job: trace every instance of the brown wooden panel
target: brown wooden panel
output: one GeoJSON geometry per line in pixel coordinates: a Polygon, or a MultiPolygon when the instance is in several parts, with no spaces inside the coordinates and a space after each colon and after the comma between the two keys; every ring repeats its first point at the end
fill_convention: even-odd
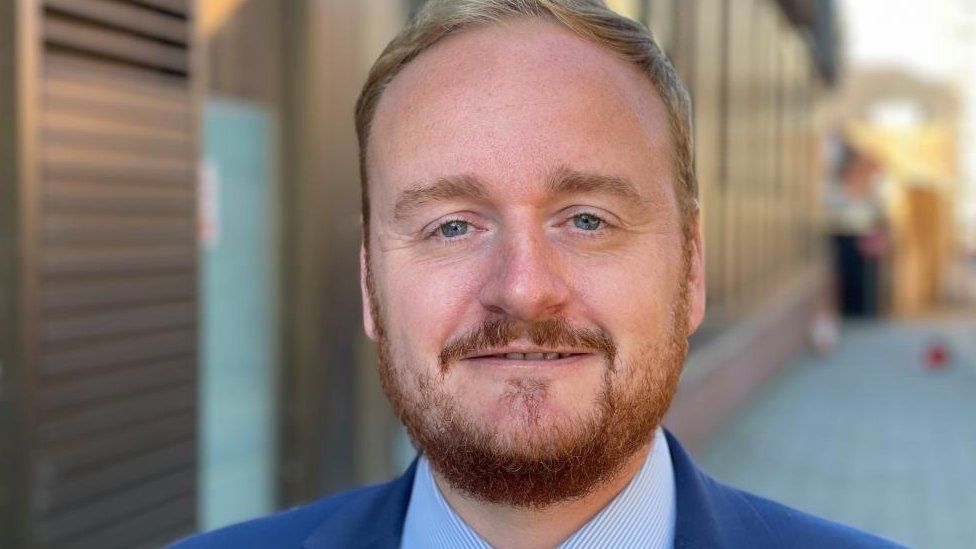
{"type": "MultiPolygon", "coordinates": [[[[111,119],[121,113],[147,113],[156,117],[145,116],[142,121],[163,121],[164,117],[181,118],[188,122],[191,116],[188,97],[164,93],[147,94],[138,88],[128,89],[120,82],[113,80],[96,83],[70,78],[53,77],[48,79],[43,90],[46,110],[61,111],[77,111],[84,114],[107,113],[111,119]]],[[[185,129],[186,125],[178,127],[185,129]]]]}
{"type": "Polygon", "coordinates": [[[187,16],[189,12],[189,0],[132,0],[132,3],[151,7],[168,12],[185,16],[187,16]]]}
{"type": "Polygon", "coordinates": [[[74,438],[87,436],[101,432],[106,432],[157,417],[187,411],[195,405],[195,392],[183,387],[175,387],[148,394],[140,394],[108,403],[90,407],[82,411],[73,412],[70,416],[56,419],[48,419],[39,424],[36,437],[43,442],[64,441],[74,438]]]}
{"type": "Polygon", "coordinates": [[[693,67],[696,75],[694,90],[696,167],[701,201],[701,218],[705,248],[706,282],[708,286],[708,301],[711,310],[722,301],[722,249],[720,245],[723,219],[721,150],[723,141],[722,74],[723,0],[695,0],[695,43],[693,67]]]}
{"type": "Polygon", "coordinates": [[[48,375],[57,374],[76,373],[126,364],[133,364],[184,356],[193,352],[196,347],[195,330],[175,330],[173,331],[108,340],[85,344],[61,350],[55,350],[49,347],[43,355],[41,371],[48,375]]]}
{"type": "Polygon", "coordinates": [[[133,126],[144,131],[153,130],[163,131],[166,138],[187,138],[186,132],[191,123],[187,104],[182,100],[151,97],[144,97],[116,90],[112,92],[96,86],[89,90],[72,88],[84,87],[73,83],[52,82],[45,90],[46,109],[43,120],[45,127],[55,128],[64,126],[68,128],[101,130],[104,125],[108,130],[119,127],[125,128],[133,126]],[[127,99],[112,96],[119,93],[126,93],[127,99]]]}
{"type": "Polygon", "coordinates": [[[35,3],[40,24],[34,37],[43,49],[33,88],[39,107],[32,131],[37,137],[36,223],[31,236],[37,259],[32,275],[38,284],[34,341],[39,349],[31,367],[33,380],[28,507],[32,547],[134,547],[194,529],[196,449],[196,183],[198,115],[194,88],[186,75],[191,64],[186,44],[191,33],[186,1],[46,0],[35,3]]]}
{"type": "Polygon", "coordinates": [[[130,34],[88,24],[72,19],[49,15],[43,21],[43,35],[46,43],[100,55],[126,62],[130,62],[149,67],[156,67],[186,74],[188,67],[187,54],[184,48],[167,45],[130,34]]]}
{"type": "Polygon", "coordinates": [[[196,248],[188,247],[121,247],[81,249],[77,247],[57,248],[52,247],[45,249],[42,259],[43,271],[50,276],[110,276],[128,274],[157,273],[162,271],[181,272],[192,269],[197,264],[191,252],[196,248]]]}
{"type": "Polygon", "coordinates": [[[154,131],[147,131],[143,128],[125,128],[121,131],[115,127],[82,123],[76,118],[62,118],[58,121],[64,124],[60,126],[50,124],[51,118],[46,119],[42,127],[42,139],[53,147],[62,149],[83,150],[95,155],[107,150],[138,156],[161,158],[187,158],[193,146],[185,134],[179,133],[170,134],[154,131]]]}
{"type": "Polygon", "coordinates": [[[80,506],[84,503],[124,489],[147,477],[163,475],[192,465],[194,461],[194,442],[189,440],[181,443],[168,445],[144,454],[129,456],[103,465],[96,469],[86,471],[82,474],[68,475],[57,479],[59,489],[50,495],[39,510],[46,512],[61,512],[72,506],[80,506]]]}
{"type": "Polygon", "coordinates": [[[117,142],[125,143],[114,151],[123,152],[134,147],[149,149],[153,146],[167,148],[166,157],[172,156],[173,149],[186,150],[187,129],[191,125],[187,119],[180,117],[174,117],[164,113],[145,110],[129,111],[122,109],[108,109],[102,114],[98,109],[79,104],[76,107],[47,111],[42,118],[40,128],[42,136],[56,146],[75,135],[80,134],[88,136],[92,139],[87,142],[88,147],[98,146],[100,142],[109,144],[117,142]]]}
{"type": "MultiPolygon", "coordinates": [[[[277,76],[284,65],[285,48],[268,46],[281,44],[282,34],[295,32],[282,21],[283,3],[276,0],[253,0],[239,4],[220,26],[207,34],[207,87],[210,93],[220,97],[230,97],[274,106],[279,100],[284,79],[277,76]]],[[[373,16],[371,23],[379,28],[385,28],[385,22],[373,16]]]]}
{"type": "Polygon", "coordinates": [[[178,497],[160,504],[149,510],[112,523],[106,526],[59,543],[59,548],[70,549],[87,549],[91,548],[108,549],[136,549],[140,548],[157,549],[194,531],[184,525],[194,522],[195,509],[193,499],[185,497],[178,497]]]}
{"type": "Polygon", "coordinates": [[[88,86],[114,97],[127,94],[133,96],[132,100],[153,99],[168,102],[187,102],[191,97],[184,77],[153,71],[148,71],[143,68],[122,65],[94,58],[79,57],[66,52],[56,51],[48,51],[45,55],[43,74],[45,81],[41,89],[50,89],[61,84],[69,82],[81,86],[88,86]]]}
{"type": "Polygon", "coordinates": [[[0,2],[0,547],[17,547],[29,531],[27,506],[30,488],[26,480],[30,457],[25,443],[31,428],[29,412],[32,397],[28,337],[34,324],[27,313],[34,300],[30,280],[22,275],[29,272],[30,256],[24,253],[28,239],[24,229],[33,217],[25,204],[31,204],[31,171],[24,157],[29,149],[22,121],[33,112],[22,75],[36,69],[35,47],[23,48],[30,31],[24,15],[26,3],[5,1],[0,2]]]}
{"type": "Polygon", "coordinates": [[[663,51],[670,56],[673,49],[676,30],[674,27],[674,12],[677,3],[676,0],[651,0],[647,23],[649,28],[652,32],[656,42],[663,51]]]}
{"type": "MultiPolygon", "coordinates": [[[[154,537],[150,538],[146,542],[141,541],[124,549],[158,549],[161,547],[168,547],[176,542],[188,537],[197,531],[194,529],[176,526],[178,527],[166,529],[154,537]]],[[[82,545],[80,549],[85,548],[82,545]]]]}
{"type": "Polygon", "coordinates": [[[124,336],[161,330],[192,328],[196,322],[197,308],[194,302],[169,302],[149,306],[62,315],[49,315],[42,329],[42,338],[45,343],[58,344],[82,339],[101,338],[113,336],[124,336]]]}
{"type": "Polygon", "coordinates": [[[192,411],[185,411],[126,426],[110,433],[102,433],[73,440],[38,441],[38,449],[40,454],[39,467],[41,471],[53,470],[63,474],[72,474],[89,470],[131,455],[135,455],[194,439],[194,416],[192,411]]]}
{"type": "Polygon", "coordinates": [[[149,9],[142,8],[137,5],[107,0],[44,0],[45,7],[52,10],[102,24],[110,25],[125,30],[181,44],[187,44],[189,34],[185,20],[149,9]]]}
{"type": "Polygon", "coordinates": [[[64,171],[72,170],[84,173],[136,173],[143,171],[168,179],[186,181],[186,177],[192,173],[193,168],[186,157],[180,158],[159,158],[146,154],[140,155],[103,150],[95,154],[88,150],[49,146],[45,147],[41,158],[44,168],[49,167],[53,170],[64,171]]]}
{"type": "Polygon", "coordinates": [[[148,275],[110,279],[88,280],[75,280],[47,286],[43,299],[43,307],[45,312],[55,312],[138,304],[153,303],[168,300],[186,300],[194,297],[196,292],[196,279],[192,273],[167,275],[148,275]]]}
{"type": "Polygon", "coordinates": [[[38,412],[43,417],[58,413],[65,413],[65,410],[124,396],[130,394],[149,392],[175,385],[191,382],[195,378],[194,361],[187,357],[178,358],[101,371],[81,376],[65,376],[53,381],[45,387],[38,400],[38,412]]]}
{"type": "Polygon", "coordinates": [[[44,242],[51,245],[68,244],[93,245],[124,244],[159,245],[178,245],[194,238],[195,226],[187,222],[185,218],[159,218],[135,216],[114,216],[110,218],[99,215],[51,215],[45,221],[43,229],[44,242]]]}
{"type": "Polygon", "coordinates": [[[46,147],[41,158],[43,173],[49,177],[55,178],[59,177],[66,178],[75,177],[111,181],[126,180],[139,181],[182,182],[185,187],[192,179],[195,169],[187,159],[161,159],[140,157],[130,154],[116,154],[105,152],[96,155],[77,150],[46,147]]]}
{"type": "Polygon", "coordinates": [[[101,215],[109,222],[119,219],[124,220],[133,216],[147,217],[161,221],[170,221],[183,220],[184,224],[188,224],[194,208],[195,195],[192,186],[185,183],[179,186],[173,185],[162,185],[154,186],[140,185],[134,180],[129,185],[125,179],[109,182],[98,182],[51,179],[45,183],[45,205],[51,215],[101,215]]]}
{"type": "Polygon", "coordinates": [[[180,471],[146,481],[122,491],[116,492],[110,496],[93,501],[65,512],[49,516],[39,527],[39,536],[44,543],[59,546],[63,543],[102,526],[107,527],[118,524],[128,517],[145,512],[153,513],[158,512],[155,508],[194,489],[196,473],[191,467],[180,471]]]}

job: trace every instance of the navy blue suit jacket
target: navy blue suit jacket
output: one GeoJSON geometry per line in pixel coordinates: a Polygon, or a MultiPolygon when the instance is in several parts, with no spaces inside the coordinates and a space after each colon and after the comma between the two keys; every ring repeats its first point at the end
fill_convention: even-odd
{"type": "MultiPolygon", "coordinates": [[[[674,545],[675,549],[692,548],[864,548],[899,547],[893,543],[851,528],[827,521],[718,483],[698,468],[670,433],[667,433],[675,477],[677,516],[674,545]]],[[[250,521],[186,539],[176,544],[173,549],[224,548],[395,548],[399,545],[416,466],[416,460],[402,476],[391,482],[346,492],[268,517],[250,521]]]]}

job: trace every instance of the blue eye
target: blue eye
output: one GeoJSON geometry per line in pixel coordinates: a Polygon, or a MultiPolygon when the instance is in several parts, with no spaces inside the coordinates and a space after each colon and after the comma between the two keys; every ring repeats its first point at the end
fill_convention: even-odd
{"type": "Polygon", "coordinates": [[[574,225],[581,230],[590,231],[594,231],[598,229],[604,221],[595,215],[584,213],[574,215],[573,219],[574,225]]]}
{"type": "Polygon", "coordinates": [[[452,220],[439,226],[440,233],[445,237],[450,238],[461,236],[467,233],[469,228],[468,222],[461,220],[452,220]]]}

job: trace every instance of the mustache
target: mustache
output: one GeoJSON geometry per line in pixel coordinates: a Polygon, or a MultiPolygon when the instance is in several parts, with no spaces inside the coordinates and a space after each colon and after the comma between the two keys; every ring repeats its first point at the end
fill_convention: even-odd
{"type": "Polygon", "coordinates": [[[587,349],[603,355],[612,367],[617,352],[615,342],[603,328],[585,328],[575,327],[563,318],[555,318],[529,323],[522,322],[507,318],[485,320],[481,325],[460,335],[448,342],[439,354],[440,372],[445,373],[451,364],[465,357],[486,350],[506,345],[514,341],[524,338],[543,348],[555,348],[559,346],[587,349]]]}

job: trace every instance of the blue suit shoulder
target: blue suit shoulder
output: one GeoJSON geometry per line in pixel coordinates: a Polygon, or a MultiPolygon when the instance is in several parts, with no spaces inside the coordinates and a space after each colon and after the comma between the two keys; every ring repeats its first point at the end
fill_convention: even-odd
{"type": "Polygon", "coordinates": [[[672,459],[676,490],[677,517],[674,548],[679,549],[730,548],[833,548],[893,548],[902,546],[890,541],[850,527],[808,514],[756,495],[725,485],[698,468],[673,435],[666,432],[672,459]]]}
{"type": "Polygon", "coordinates": [[[272,515],[232,525],[210,532],[195,535],[176,542],[169,549],[199,549],[228,548],[253,549],[270,547],[281,548],[363,546],[386,541],[392,534],[398,536],[409,495],[410,484],[407,480],[413,477],[411,469],[406,474],[393,481],[339,493],[272,515]],[[364,523],[377,526],[374,530],[365,533],[361,527],[364,523]]]}
{"type": "Polygon", "coordinates": [[[283,547],[289,546],[300,547],[306,538],[315,530],[325,517],[333,512],[349,494],[342,493],[272,515],[224,527],[217,530],[192,536],[179,541],[169,547],[173,549],[192,549],[234,547],[268,547],[271,540],[283,547]]]}
{"type": "Polygon", "coordinates": [[[799,548],[806,547],[885,548],[904,547],[891,541],[852,527],[809,514],[770,500],[732,488],[727,488],[744,500],[745,504],[754,512],[763,518],[762,522],[769,528],[774,538],[783,542],[784,546],[799,548]]]}
{"type": "MultiPolygon", "coordinates": [[[[899,548],[904,546],[855,528],[812,515],[759,496],[723,484],[703,474],[702,482],[711,485],[706,488],[710,495],[713,508],[725,517],[715,522],[723,531],[718,536],[726,542],[720,546],[739,547],[739,540],[751,547],[830,548],[840,547],[855,549],[882,549],[899,548]]],[[[676,539],[675,547],[683,547],[676,539]]]]}

